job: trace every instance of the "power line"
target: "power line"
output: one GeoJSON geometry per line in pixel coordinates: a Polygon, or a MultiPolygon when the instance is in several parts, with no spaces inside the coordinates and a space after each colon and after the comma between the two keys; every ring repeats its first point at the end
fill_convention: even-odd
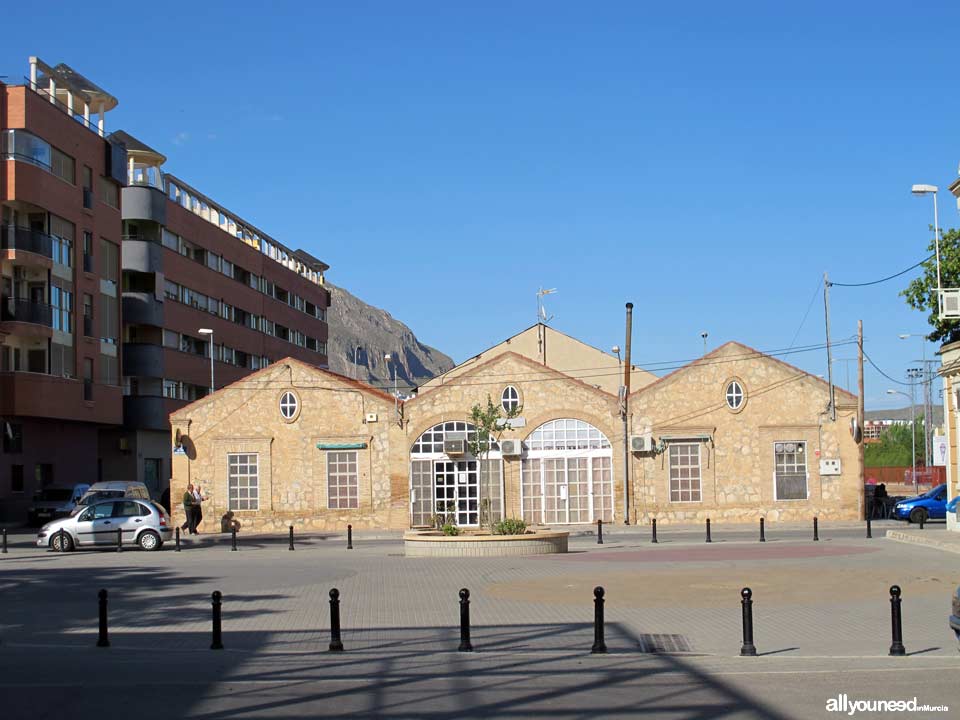
{"type": "Polygon", "coordinates": [[[912,388],[923,384],[923,382],[919,383],[909,383],[898,380],[892,377],[879,368],[865,350],[863,350],[863,354],[873,368],[885,378],[896,384],[912,388]]]}
{"type": "Polygon", "coordinates": [[[841,287],[864,287],[882,283],[903,275],[918,267],[924,263],[929,261],[935,257],[935,253],[906,269],[893,275],[878,280],[861,283],[845,283],[829,282],[829,285],[841,287]]]}
{"type": "Polygon", "coordinates": [[[818,296],[823,283],[823,279],[820,279],[801,322],[791,342],[790,348],[792,348],[804,325],[811,309],[818,296]]]}

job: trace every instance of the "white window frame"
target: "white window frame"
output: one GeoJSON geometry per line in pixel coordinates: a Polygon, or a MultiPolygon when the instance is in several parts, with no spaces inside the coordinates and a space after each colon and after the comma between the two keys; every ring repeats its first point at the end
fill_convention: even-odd
{"type": "Polygon", "coordinates": [[[728,409],[734,412],[738,412],[743,408],[746,401],[746,393],[740,380],[734,378],[729,380],[725,388],[724,395],[728,409]],[[738,402],[734,406],[732,399],[738,402]],[[739,390],[739,395],[736,394],[739,390]]]}
{"type": "Polygon", "coordinates": [[[515,410],[521,406],[520,399],[520,394],[517,388],[513,385],[507,385],[503,390],[501,394],[501,406],[504,411],[509,413],[515,410]]]}
{"type": "MultiPolygon", "coordinates": [[[[667,447],[667,485],[668,499],[671,504],[702,504],[703,500],[703,466],[702,443],[698,442],[678,442],[670,442],[667,447]],[[698,491],[699,499],[693,500],[674,499],[673,495],[672,478],[673,460],[671,449],[679,446],[691,446],[696,447],[698,491]]],[[[677,493],[681,496],[684,491],[678,487],[677,493]]],[[[686,492],[692,493],[692,488],[686,492]]],[[[685,467],[693,467],[689,465],[685,467]]]]}
{"type": "Polygon", "coordinates": [[[294,422],[298,417],[300,413],[300,398],[293,390],[287,390],[282,392],[278,401],[278,405],[281,416],[284,421],[288,423],[294,422]],[[289,403],[292,399],[292,405],[289,403]]]}
{"type": "Polygon", "coordinates": [[[805,440],[781,440],[773,442],[774,464],[772,479],[773,487],[773,494],[775,502],[805,502],[809,500],[810,494],[810,473],[807,459],[808,453],[808,442],[805,440]],[[792,443],[805,446],[803,453],[804,459],[805,498],[779,498],[777,491],[777,453],[776,446],[788,444],[792,443]]]}
{"type": "Polygon", "coordinates": [[[359,454],[357,450],[329,450],[326,454],[327,498],[327,509],[334,510],[359,510],[359,454]],[[334,507],[332,490],[335,486],[338,491],[337,496],[338,504],[334,507]],[[355,504],[351,504],[349,489],[354,489],[355,493],[352,499],[355,504]],[[332,485],[332,480],[337,480],[336,485],[332,485]],[[353,469],[352,473],[349,468],[352,463],[353,469]],[[345,500],[348,505],[342,505],[345,500]],[[347,469],[343,470],[344,465],[347,469]],[[347,491],[344,495],[343,490],[347,491]]]}
{"type": "MultiPolygon", "coordinates": [[[[254,511],[259,511],[259,453],[227,453],[227,482],[228,510],[241,512],[254,511]],[[248,507],[239,507],[239,491],[236,498],[233,497],[232,488],[234,477],[238,479],[245,478],[247,483],[248,496],[244,499],[248,507]],[[246,460],[245,465],[248,469],[246,473],[233,476],[230,469],[233,464],[233,458],[242,458],[253,458],[255,471],[252,475],[248,470],[251,466],[250,459],[246,460]],[[255,495],[250,494],[250,490],[255,488],[255,495]],[[252,477],[254,482],[250,483],[252,477]]],[[[240,487],[238,483],[237,487],[238,491],[240,487]]]]}

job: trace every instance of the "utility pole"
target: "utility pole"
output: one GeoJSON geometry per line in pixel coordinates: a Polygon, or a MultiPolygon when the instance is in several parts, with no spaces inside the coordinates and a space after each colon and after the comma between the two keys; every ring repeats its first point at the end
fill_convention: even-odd
{"type": "Polygon", "coordinates": [[[633,303],[627,302],[626,307],[626,328],[624,373],[623,428],[624,452],[624,525],[630,525],[630,454],[629,431],[629,402],[631,367],[631,351],[632,315],[633,303]]]}
{"type": "Polygon", "coordinates": [[[826,345],[828,365],[829,401],[829,408],[832,421],[836,421],[836,415],[835,392],[833,380],[832,365],[832,354],[830,338],[829,297],[829,289],[831,285],[826,272],[824,274],[824,302],[825,316],[826,338],[826,345]]]}
{"type": "Polygon", "coordinates": [[[858,444],[859,486],[859,504],[865,513],[870,513],[872,508],[865,508],[865,452],[863,439],[865,416],[864,381],[863,329],[862,320],[858,320],[858,332],[857,336],[858,352],[858,398],[857,421],[860,437],[854,432],[854,439],[858,444]]]}

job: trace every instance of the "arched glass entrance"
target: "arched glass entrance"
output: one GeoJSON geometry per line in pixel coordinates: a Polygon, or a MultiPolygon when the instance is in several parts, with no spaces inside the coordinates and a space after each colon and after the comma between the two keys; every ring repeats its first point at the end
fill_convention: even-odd
{"type": "Polygon", "coordinates": [[[612,448],[605,435],[589,423],[574,419],[557,419],[543,424],[530,434],[524,444],[525,450],[521,466],[521,504],[523,517],[528,523],[547,524],[592,523],[599,519],[610,522],[613,518],[612,448]]]}
{"type": "Polygon", "coordinates": [[[499,520],[502,514],[502,462],[498,444],[494,443],[483,464],[466,449],[464,453],[448,454],[445,450],[445,442],[458,440],[469,441],[476,439],[476,427],[471,423],[460,421],[448,421],[434,426],[423,433],[411,447],[410,494],[411,527],[432,525],[436,515],[444,522],[452,522],[460,526],[475,526],[499,520]]]}

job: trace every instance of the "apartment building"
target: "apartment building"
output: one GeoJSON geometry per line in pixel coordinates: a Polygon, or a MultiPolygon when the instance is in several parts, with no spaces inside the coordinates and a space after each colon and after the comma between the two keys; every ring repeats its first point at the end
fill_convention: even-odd
{"type": "Polygon", "coordinates": [[[122,291],[123,429],[107,429],[99,436],[104,479],[135,479],[146,483],[158,496],[166,489],[171,470],[170,413],[279,359],[290,356],[314,366],[327,367],[327,311],[331,297],[323,282],[328,266],[302,250],[292,250],[162,168],[166,159],[161,153],[124,131],[111,134],[111,140],[126,147],[128,160],[122,206],[122,291]]]}
{"type": "Polygon", "coordinates": [[[66,64],[52,66],[32,56],[29,77],[21,84],[0,84],[0,205],[0,455],[0,519],[23,517],[34,492],[53,483],[93,482],[98,476],[97,429],[122,422],[121,365],[120,247],[122,234],[121,201],[127,166],[125,148],[105,137],[105,114],[116,107],[118,100],[66,64]]]}

